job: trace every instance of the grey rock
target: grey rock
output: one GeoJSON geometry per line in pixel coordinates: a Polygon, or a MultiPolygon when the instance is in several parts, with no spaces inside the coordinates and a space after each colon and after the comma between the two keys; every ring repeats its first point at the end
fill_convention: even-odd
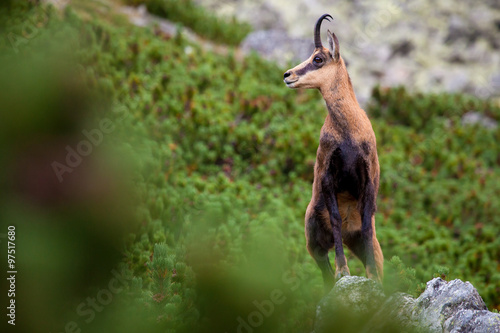
{"type": "Polygon", "coordinates": [[[290,62],[300,62],[308,58],[314,49],[314,45],[312,39],[294,38],[289,36],[287,32],[283,30],[263,30],[250,33],[241,44],[241,48],[244,53],[248,53],[254,51],[264,58],[276,62],[281,65],[284,66],[290,62]]]}
{"type": "Polygon", "coordinates": [[[351,309],[355,312],[361,315],[367,315],[371,314],[373,309],[378,307],[385,298],[385,296],[380,285],[374,281],[363,277],[355,276],[347,276],[340,279],[336,284],[330,293],[330,300],[333,299],[340,302],[351,309]]]}
{"type": "Polygon", "coordinates": [[[341,332],[343,327],[350,327],[354,332],[356,325],[365,323],[377,310],[385,302],[385,296],[379,284],[367,278],[355,276],[347,276],[341,278],[330,292],[319,302],[316,313],[316,318],[314,330],[317,333],[330,332],[333,327],[339,328],[341,332]],[[357,323],[353,325],[351,321],[358,317],[357,323]]]}
{"type": "MultiPolygon", "coordinates": [[[[153,26],[154,24],[158,25],[161,31],[169,35],[175,35],[177,28],[176,24],[170,21],[156,16],[149,13],[145,5],[141,5],[137,7],[127,6],[121,6],[118,11],[127,16],[130,22],[134,25],[141,27],[153,26]]],[[[186,29],[185,34],[188,39],[194,40],[193,33],[186,29]]]]}
{"type": "Polygon", "coordinates": [[[446,332],[455,333],[475,332],[480,333],[495,333],[500,332],[500,314],[491,312],[484,310],[461,310],[455,314],[444,323],[444,328],[446,332]]]}
{"type": "Polygon", "coordinates": [[[334,287],[318,304],[314,329],[314,333],[324,333],[333,331],[370,333],[379,332],[449,333],[482,332],[500,332],[500,314],[488,312],[484,302],[474,287],[468,282],[457,280],[447,282],[439,278],[429,281],[425,291],[416,299],[407,294],[401,293],[396,293],[386,298],[380,286],[374,281],[361,277],[350,276],[341,278],[334,287]]]}
{"type": "Polygon", "coordinates": [[[462,310],[487,310],[486,305],[474,287],[468,282],[464,282],[459,279],[447,282],[439,278],[435,278],[427,283],[426,289],[416,301],[416,305],[419,309],[416,317],[422,327],[426,329],[430,332],[437,332],[441,333],[443,330],[444,323],[458,312],[462,310]]]}
{"type": "Polygon", "coordinates": [[[460,16],[456,15],[452,15],[449,20],[448,25],[448,36],[446,37],[446,41],[451,42],[453,42],[459,39],[464,37],[468,31],[468,25],[464,18],[460,16]]]}
{"type": "Polygon", "coordinates": [[[151,24],[152,18],[150,15],[148,15],[147,9],[145,5],[139,5],[138,7],[124,6],[120,8],[121,12],[129,17],[130,22],[134,25],[142,27],[145,27],[151,24]]]}
{"type": "Polygon", "coordinates": [[[478,112],[473,111],[469,111],[462,116],[462,125],[474,125],[478,124],[488,129],[494,130],[498,128],[498,123],[493,119],[486,116],[478,112]]]}
{"type": "Polygon", "coordinates": [[[61,10],[65,8],[68,4],[71,1],[69,0],[42,0],[43,3],[46,3],[51,4],[57,8],[57,9],[61,10]]]}
{"type": "Polygon", "coordinates": [[[277,29],[284,30],[285,28],[280,12],[274,7],[266,3],[262,3],[255,8],[252,12],[247,12],[248,15],[246,16],[245,21],[248,21],[255,29],[264,30],[277,29]],[[255,15],[255,11],[258,11],[259,15],[255,15]]]}
{"type": "Polygon", "coordinates": [[[255,30],[262,30],[285,29],[282,12],[276,3],[268,3],[268,1],[262,0],[226,0],[222,1],[218,0],[194,0],[194,2],[218,14],[223,17],[236,17],[240,20],[250,23],[255,30]]]}
{"type": "Polygon", "coordinates": [[[447,72],[443,82],[445,89],[450,92],[455,92],[464,91],[467,87],[467,86],[471,84],[470,78],[465,70],[451,70],[447,72]]]}
{"type": "MultiPolygon", "coordinates": [[[[171,21],[149,13],[145,5],[141,5],[137,7],[127,6],[117,6],[116,10],[120,13],[128,17],[130,23],[137,26],[144,27],[152,27],[156,26],[161,32],[167,35],[173,36],[178,33],[178,25],[171,21]]],[[[227,47],[218,45],[210,41],[203,39],[190,29],[186,27],[182,27],[182,33],[183,37],[192,42],[200,45],[205,49],[224,54],[227,54],[227,47]]],[[[188,46],[186,54],[188,54],[192,48],[188,46]]]]}
{"type": "Polygon", "coordinates": [[[408,294],[398,292],[390,296],[375,314],[363,331],[363,333],[374,332],[385,332],[397,330],[398,331],[417,331],[418,326],[418,322],[414,317],[414,312],[416,308],[416,300],[408,294]]]}
{"type": "Polygon", "coordinates": [[[383,79],[382,78],[382,83],[386,85],[391,86],[405,85],[406,82],[410,81],[410,76],[413,72],[411,66],[404,62],[400,60],[394,62],[392,66],[386,68],[383,79]]]}
{"type": "Polygon", "coordinates": [[[496,89],[500,91],[500,73],[497,73],[491,77],[491,85],[496,89]]]}

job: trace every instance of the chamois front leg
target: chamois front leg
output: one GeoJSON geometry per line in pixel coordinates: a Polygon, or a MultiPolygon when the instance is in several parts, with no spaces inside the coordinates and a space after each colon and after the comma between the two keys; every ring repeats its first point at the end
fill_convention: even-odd
{"type": "Polygon", "coordinates": [[[342,221],[338,206],[337,198],[334,189],[333,177],[328,171],[323,177],[321,182],[323,198],[329,213],[330,223],[332,227],[335,252],[335,267],[336,271],[335,276],[338,279],[344,276],[349,276],[350,274],[343,248],[342,237],[342,221]]]}
{"type": "Polygon", "coordinates": [[[313,237],[308,238],[308,242],[307,247],[310,254],[313,258],[320,269],[322,273],[323,280],[325,289],[325,291],[330,291],[333,287],[335,282],[334,273],[328,257],[328,250],[319,245],[313,237]]]}
{"type": "MultiPolygon", "coordinates": [[[[374,217],[373,219],[376,207],[374,186],[370,183],[366,186],[362,200],[360,210],[362,220],[361,231],[361,237],[363,242],[365,253],[365,269],[368,278],[381,282],[381,277],[378,273],[377,268],[381,263],[376,263],[374,243],[377,239],[374,235],[374,217]]],[[[378,247],[377,250],[381,253],[378,241],[376,243],[378,247]]]]}

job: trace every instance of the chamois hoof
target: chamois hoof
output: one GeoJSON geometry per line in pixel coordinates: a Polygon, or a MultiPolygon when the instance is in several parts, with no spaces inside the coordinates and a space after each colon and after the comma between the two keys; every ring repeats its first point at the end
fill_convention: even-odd
{"type": "Polygon", "coordinates": [[[375,274],[376,275],[367,275],[367,279],[368,278],[376,282],[380,285],[382,285],[382,280],[379,275],[375,274]]]}
{"type": "Polygon", "coordinates": [[[368,278],[382,285],[382,278],[379,274],[377,270],[378,269],[368,267],[366,268],[366,272],[367,278],[368,278]]]}
{"type": "Polygon", "coordinates": [[[350,273],[348,269],[344,269],[342,270],[336,274],[336,280],[338,280],[344,276],[350,276],[350,273]]]}

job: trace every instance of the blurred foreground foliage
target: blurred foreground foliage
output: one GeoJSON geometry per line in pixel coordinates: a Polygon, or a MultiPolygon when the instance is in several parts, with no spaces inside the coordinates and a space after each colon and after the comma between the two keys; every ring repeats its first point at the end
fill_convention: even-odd
{"type": "MultiPolygon", "coordinates": [[[[281,81],[282,69],[253,55],[238,61],[233,52],[223,55],[207,52],[181,38],[93,15],[83,19],[69,5],[62,15],[49,7],[13,3],[1,9],[3,34],[19,39],[2,39],[0,99],[7,112],[2,112],[0,138],[2,181],[2,231],[8,223],[18,226],[19,262],[24,264],[24,280],[19,280],[23,310],[38,314],[29,324],[32,331],[62,330],[73,322],[81,329],[94,332],[125,331],[212,332],[216,331],[309,332],[313,325],[316,304],[323,294],[321,274],[305,248],[303,216],[311,194],[312,173],[319,134],[326,112],[318,91],[289,91],[281,81]],[[97,128],[104,117],[111,120],[114,130],[60,183],[50,163],[66,160],[66,146],[77,147],[85,137],[81,131],[97,128]],[[38,28],[31,36],[24,26],[28,21],[38,28]],[[88,298],[97,300],[99,308],[91,308],[88,298]],[[116,273],[125,283],[115,286],[116,273]],[[112,291],[113,300],[103,297],[112,291]]],[[[471,281],[491,308],[499,306],[500,218],[497,213],[500,202],[499,131],[461,124],[460,115],[472,105],[477,112],[497,117],[499,107],[470,97],[442,98],[438,95],[410,95],[399,89],[376,89],[368,110],[377,136],[381,171],[381,186],[378,200],[377,233],[386,258],[386,292],[401,290],[417,295],[434,274],[471,281]],[[431,115],[428,106],[440,111],[431,115]]],[[[351,274],[365,275],[361,262],[348,253],[351,274]]],[[[348,323],[339,323],[339,331],[348,331],[348,323]]]]}

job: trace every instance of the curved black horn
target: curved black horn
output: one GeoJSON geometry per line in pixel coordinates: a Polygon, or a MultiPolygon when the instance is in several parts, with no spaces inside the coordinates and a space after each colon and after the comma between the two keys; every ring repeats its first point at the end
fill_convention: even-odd
{"type": "Polygon", "coordinates": [[[334,19],[333,18],[332,16],[328,14],[325,14],[321,16],[316,23],[314,34],[314,38],[315,48],[321,48],[323,47],[321,41],[320,32],[321,24],[324,19],[326,19],[329,21],[330,21],[328,18],[334,19]]]}

